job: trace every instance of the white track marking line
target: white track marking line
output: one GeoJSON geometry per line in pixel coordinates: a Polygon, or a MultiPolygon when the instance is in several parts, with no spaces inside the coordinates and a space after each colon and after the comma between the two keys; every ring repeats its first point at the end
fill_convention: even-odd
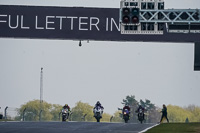
{"type": "Polygon", "coordinates": [[[139,132],[139,133],[143,133],[154,127],[158,126],[160,124],[156,124],[156,125],[150,127],[144,130],[139,132]]]}

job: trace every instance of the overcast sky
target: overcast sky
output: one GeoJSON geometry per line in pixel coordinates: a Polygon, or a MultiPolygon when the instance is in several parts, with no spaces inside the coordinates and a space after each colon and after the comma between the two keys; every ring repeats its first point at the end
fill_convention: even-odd
{"type": "MultiPolygon", "coordinates": [[[[40,99],[40,68],[44,67],[44,79],[43,83],[44,95],[44,100],[50,103],[59,104],[63,105],[67,102],[73,108],[78,101],[86,102],[93,106],[98,99],[105,108],[105,112],[114,113],[118,107],[122,107],[121,102],[128,95],[135,95],[137,100],[144,99],[149,99],[153,103],[160,107],[164,104],[171,104],[181,106],[186,106],[190,104],[200,105],[200,87],[200,72],[193,72],[194,58],[194,45],[191,43],[153,43],[131,42],[118,42],[98,41],[82,42],[83,46],[79,47],[77,41],[61,40],[21,39],[0,38],[0,108],[0,112],[3,112],[5,106],[12,107],[17,107],[31,100],[40,99]]],[[[11,5],[29,5],[52,6],[71,6],[98,7],[110,7],[119,8],[119,0],[53,0],[0,0],[0,4],[11,5]]],[[[200,0],[165,0],[166,8],[200,8],[200,0]]]]}

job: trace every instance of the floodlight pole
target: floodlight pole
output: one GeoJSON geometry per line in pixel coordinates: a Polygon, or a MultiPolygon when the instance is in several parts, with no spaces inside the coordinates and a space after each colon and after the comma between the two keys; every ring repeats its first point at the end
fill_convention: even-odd
{"type": "Polygon", "coordinates": [[[40,79],[40,108],[39,121],[41,121],[42,114],[43,106],[43,68],[41,68],[40,79]]]}

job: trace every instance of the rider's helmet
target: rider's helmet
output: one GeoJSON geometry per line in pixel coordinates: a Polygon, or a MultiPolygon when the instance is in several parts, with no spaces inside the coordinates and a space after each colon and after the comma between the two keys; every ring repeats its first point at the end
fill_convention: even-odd
{"type": "Polygon", "coordinates": [[[65,104],[65,106],[68,106],[68,104],[65,104]]]}
{"type": "Polygon", "coordinates": [[[100,105],[100,103],[101,102],[97,101],[96,105],[100,105]]]}
{"type": "Polygon", "coordinates": [[[125,106],[129,106],[128,102],[127,104],[126,102],[125,106]]]}

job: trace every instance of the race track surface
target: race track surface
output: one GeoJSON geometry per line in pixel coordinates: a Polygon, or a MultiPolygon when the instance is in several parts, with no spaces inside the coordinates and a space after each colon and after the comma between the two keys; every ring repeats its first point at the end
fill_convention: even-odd
{"type": "Polygon", "coordinates": [[[155,125],[156,124],[144,124],[126,123],[128,124],[122,123],[105,123],[87,122],[0,122],[0,133],[137,133],[155,125]]]}

